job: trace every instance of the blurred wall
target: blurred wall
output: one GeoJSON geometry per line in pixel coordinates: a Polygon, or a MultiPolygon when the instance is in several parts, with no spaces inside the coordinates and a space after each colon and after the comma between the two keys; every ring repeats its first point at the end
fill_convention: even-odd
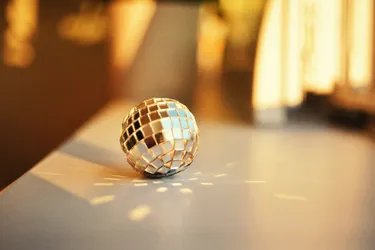
{"type": "Polygon", "coordinates": [[[197,31],[199,16],[199,3],[181,3],[171,2],[155,4],[151,1],[135,2],[118,2],[112,7],[113,31],[112,35],[113,51],[113,63],[115,67],[114,73],[116,96],[134,98],[140,101],[152,97],[168,97],[177,99],[189,106],[192,104],[194,88],[196,84],[197,65],[196,61],[197,47],[197,31]]]}
{"type": "Polygon", "coordinates": [[[59,1],[33,0],[14,0],[0,2],[0,131],[0,190],[20,176],[72,133],[107,101],[107,52],[105,39],[106,27],[106,21],[102,14],[106,10],[101,6],[80,5],[80,1],[72,0],[59,1]]]}

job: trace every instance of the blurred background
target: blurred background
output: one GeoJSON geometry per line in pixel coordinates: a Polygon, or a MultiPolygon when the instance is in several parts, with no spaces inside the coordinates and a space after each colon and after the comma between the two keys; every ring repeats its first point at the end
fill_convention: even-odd
{"type": "Polygon", "coordinates": [[[186,104],[199,118],[219,123],[236,123],[270,129],[301,123],[316,124],[326,123],[341,128],[364,130],[363,136],[371,137],[375,110],[375,99],[374,0],[269,0],[165,1],[137,0],[130,1],[100,0],[83,1],[77,0],[54,1],[38,0],[7,0],[0,2],[0,190],[10,184],[65,140],[108,102],[116,99],[140,101],[150,97],[168,97],[177,99],[186,104]]]}

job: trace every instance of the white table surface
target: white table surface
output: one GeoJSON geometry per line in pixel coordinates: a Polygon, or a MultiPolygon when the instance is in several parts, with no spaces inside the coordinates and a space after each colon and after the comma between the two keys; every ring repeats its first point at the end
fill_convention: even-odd
{"type": "Polygon", "coordinates": [[[70,139],[0,194],[0,249],[9,250],[71,250],[170,249],[219,250],[223,249],[240,250],[324,250],[374,250],[375,244],[375,144],[361,135],[336,130],[320,126],[298,126],[276,129],[256,129],[245,126],[228,125],[200,120],[201,142],[200,153],[189,169],[171,178],[154,180],[144,179],[131,169],[127,163],[119,145],[119,135],[122,118],[129,109],[129,105],[117,102],[111,104],[91,120],[70,139]]]}

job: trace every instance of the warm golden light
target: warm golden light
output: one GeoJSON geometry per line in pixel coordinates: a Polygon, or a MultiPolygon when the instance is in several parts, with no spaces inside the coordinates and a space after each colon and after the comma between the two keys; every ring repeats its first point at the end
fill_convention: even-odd
{"type": "Polygon", "coordinates": [[[105,179],[103,180],[117,181],[121,180],[122,179],[111,177],[106,177],[102,179],[105,179]]]}
{"type": "Polygon", "coordinates": [[[104,6],[101,4],[96,5],[82,4],[80,10],[78,14],[74,14],[64,17],[59,23],[57,28],[59,34],[63,39],[70,40],[78,44],[84,45],[88,45],[95,44],[104,40],[107,34],[107,20],[106,16],[104,12],[104,6]]]}
{"type": "Polygon", "coordinates": [[[208,6],[203,5],[201,9],[199,25],[198,30],[198,40],[197,57],[197,61],[198,69],[202,71],[221,71],[221,68],[223,60],[224,51],[228,28],[224,22],[218,18],[218,16],[210,12],[208,6]]]}
{"type": "Polygon", "coordinates": [[[189,188],[181,188],[180,191],[182,194],[189,194],[193,193],[193,190],[189,188]]]}
{"type": "Polygon", "coordinates": [[[354,87],[360,87],[369,86],[371,82],[372,74],[372,67],[373,25],[373,8],[374,0],[362,0],[360,1],[352,1],[351,12],[351,41],[350,53],[349,74],[350,84],[354,87]]]}
{"type": "Polygon", "coordinates": [[[224,173],[220,174],[218,174],[213,177],[217,178],[224,177],[228,175],[224,173]]]}
{"type": "Polygon", "coordinates": [[[160,187],[156,189],[156,192],[163,193],[169,190],[168,189],[167,187],[160,187]]]}
{"type": "Polygon", "coordinates": [[[115,199],[115,196],[113,195],[108,195],[104,196],[96,197],[90,200],[91,205],[99,205],[111,202],[115,199]]]}
{"type": "Polygon", "coordinates": [[[255,108],[264,109],[285,106],[296,106],[302,102],[304,90],[322,93],[332,92],[335,81],[338,77],[339,63],[338,57],[339,45],[339,25],[338,0],[334,0],[329,2],[320,0],[314,2],[306,0],[294,1],[271,0],[267,6],[259,41],[255,79],[256,88],[254,102],[255,108]]]}
{"type": "Polygon", "coordinates": [[[274,196],[280,199],[288,200],[297,201],[303,201],[305,202],[309,200],[305,197],[301,196],[289,195],[285,194],[281,194],[275,193],[274,196]]]}
{"type": "Polygon", "coordinates": [[[4,37],[4,63],[9,66],[23,68],[30,66],[35,57],[35,52],[32,43],[33,38],[37,28],[37,12],[38,0],[14,0],[9,2],[6,8],[6,16],[7,26],[4,37]]]}
{"type": "Polygon", "coordinates": [[[335,0],[327,1],[323,0],[309,1],[304,0],[303,2],[304,11],[301,15],[303,22],[308,28],[301,27],[301,31],[303,35],[303,40],[299,43],[303,46],[302,59],[302,72],[304,89],[310,91],[323,94],[327,94],[332,92],[334,87],[335,82],[340,78],[340,41],[341,35],[340,31],[341,27],[341,0],[335,0]]]}
{"type": "Polygon", "coordinates": [[[141,187],[148,186],[148,183],[135,183],[134,186],[137,187],[141,187]]]}
{"type": "Polygon", "coordinates": [[[128,213],[128,216],[130,220],[135,221],[140,221],[146,218],[151,212],[151,207],[146,205],[141,205],[136,207],[128,213]]]}
{"type": "Polygon", "coordinates": [[[254,81],[254,89],[255,87],[253,105],[255,109],[263,109],[279,107],[283,104],[281,76],[281,70],[280,66],[281,60],[281,29],[280,25],[281,21],[281,1],[275,0],[269,1],[265,11],[262,26],[259,37],[259,42],[257,52],[254,81]]]}
{"type": "Polygon", "coordinates": [[[281,52],[282,59],[281,64],[281,68],[284,72],[281,79],[283,87],[282,93],[283,97],[282,100],[284,105],[291,106],[295,106],[301,103],[303,98],[303,87],[301,73],[301,69],[300,46],[298,38],[300,34],[300,22],[301,24],[300,6],[293,1],[283,1],[284,8],[289,10],[285,13],[283,13],[284,19],[283,23],[282,48],[283,52],[281,52]]]}
{"type": "MultiPolygon", "coordinates": [[[[343,79],[342,62],[345,58],[343,51],[342,30],[345,25],[342,18],[343,1],[339,0],[303,0],[299,1],[285,0],[270,0],[266,10],[259,39],[254,82],[255,86],[254,107],[258,109],[263,109],[287,106],[294,106],[300,104],[306,91],[322,94],[329,94],[333,92],[335,85],[343,79]]],[[[372,68],[373,4],[372,0],[350,1],[348,30],[350,39],[349,44],[349,83],[352,87],[367,86],[371,83],[372,68]]]]}
{"type": "Polygon", "coordinates": [[[250,1],[246,0],[221,0],[219,1],[222,7],[223,10],[224,8],[226,12],[235,13],[249,13],[251,12],[256,13],[262,8],[264,0],[254,0],[250,1]]]}
{"type": "Polygon", "coordinates": [[[99,182],[92,184],[95,186],[112,186],[115,184],[113,183],[104,183],[99,182]]]}
{"type": "Polygon", "coordinates": [[[155,2],[150,0],[146,0],[142,1],[117,2],[113,3],[110,10],[112,19],[111,21],[112,25],[111,33],[115,35],[112,38],[112,46],[113,50],[112,59],[112,64],[116,67],[123,69],[127,68],[132,63],[144,36],[156,8],[155,2]]]}
{"type": "Polygon", "coordinates": [[[201,185],[206,186],[211,186],[214,184],[210,182],[201,182],[201,185]]]}
{"type": "Polygon", "coordinates": [[[170,185],[175,186],[182,186],[182,183],[173,183],[170,185]]]}

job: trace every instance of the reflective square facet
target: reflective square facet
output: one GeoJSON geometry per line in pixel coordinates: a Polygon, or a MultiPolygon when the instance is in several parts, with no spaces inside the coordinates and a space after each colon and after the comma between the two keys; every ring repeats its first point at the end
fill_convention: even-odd
{"type": "Polygon", "coordinates": [[[163,129],[171,129],[172,127],[172,122],[170,118],[165,118],[161,119],[161,121],[163,129]]]}
{"type": "Polygon", "coordinates": [[[173,145],[172,142],[168,141],[169,142],[166,142],[161,145],[163,149],[164,153],[167,153],[173,149],[173,145]]]}
{"type": "Polygon", "coordinates": [[[160,111],[161,118],[162,117],[169,117],[168,113],[166,112],[168,111],[160,111]]]}
{"type": "Polygon", "coordinates": [[[177,161],[173,160],[172,162],[171,169],[174,170],[178,169],[180,165],[180,161],[177,161]]]}
{"type": "Polygon", "coordinates": [[[146,144],[149,149],[156,145],[155,139],[151,136],[149,138],[148,136],[145,140],[145,142],[146,144]]]}
{"type": "Polygon", "coordinates": [[[132,149],[130,154],[134,155],[136,159],[138,159],[142,156],[142,152],[139,150],[139,146],[137,145],[132,149]]]}
{"type": "Polygon", "coordinates": [[[149,117],[147,116],[149,115],[144,115],[146,116],[142,116],[140,120],[142,125],[142,126],[148,124],[150,121],[149,117]]]}
{"type": "Polygon", "coordinates": [[[136,107],[139,109],[141,109],[146,107],[146,103],[144,102],[143,102],[136,107]]]}
{"type": "Polygon", "coordinates": [[[131,153],[128,154],[128,159],[132,160],[130,161],[134,163],[138,160],[137,159],[136,156],[131,153]]]}
{"type": "Polygon", "coordinates": [[[157,170],[157,172],[164,174],[165,174],[171,169],[165,166],[162,167],[157,170]]]}
{"type": "Polygon", "coordinates": [[[168,109],[169,108],[167,104],[166,103],[162,103],[160,104],[159,105],[160,109],[168,109]]]}
{"type": "Polygon", "coordinates": [[[147,115],[148,111],[147,108],[144,108],[140,110],[141,115],[142,117],[146,115],[147,115]]]}
{"type": "Polygon", "coordinates": [[[140,130],[139,129],[136,133],[136,136],[139,142],[140,141],[144,138],[143,132],[140,130]]]}
{"type": "Polygon", "coordinates": [[[159,155],[163,154],[163,151],[162,146],[158,145],[159,146],[156,146],[152,148],[152,152],[154,157],[158,157],[159,155]]]}
{"type": "Polygon", "coordinates": [[[146,167],[145,171],[151,174],[154,174],[156,171],[156,169],[150,165],[146,167]]]}
{"type": "Polygon", "coordinates": [[[145,142],[141,142],[136,145],[136,146],[138,149],[142,154],[148,151],[148,150],[145,144],[143,143],[145,142]]]}
{"type": "Polygon", "coordinates": [[[166,130],[164,131],[163,132],[163,136],[164,134],[165,141],[173,141],[174,139],[174,137],[171,130],[166,130]]]}
{"type": "Polygon", "coordinates": [[[162,125],[160,121],[154,121],[156,122],[152,122],[151,125],[153,132],[154,133],[161,132],[163,129],[162,125]]]}
{"type": "Polygon", "coordinates": [[[157,169],[162,166],[163,166],[164,162],[159,159],[155,159],[151,164],[153,166],[157,169]]]}
{"type": "Polygon", "coordinates": [[[144,153],[142,157],[146,163],[150,162],[154,159],[152,155],[149,153],[145,153],[145,155],[144,153]]]}
{"type": "Polygon", "coordinates": [[[175,109],[176,108],[176,104],[172,102],[169,102],[168,104],[169,108],[171,108],[175,109]]]}
{"type": "Polygon", "coordinates": [[[173,134],[175,138],[175,139],[179,139],[183,138],[182,135],[182,130],[178,128],[176,129],[175,127],[173,130],[173,134]]]}
{"type": "Polygon", "coordinates": [[[138,161],[136,165],[136,168],[140,171],[144,171],[146,167],[140,162],[138,161]]]}
{"type": "Polygon", "coordinates": [[[173,158],[174,162],[176,160],[181,161],[183,157],[184,151],[176,151],[173,158]]]}
{"type": "Polygon", "coordinates": [[[178,115],[181,117],[185,117],[186,116],[185,112],[181,109],[178,110],[178,115]]]}
{"type": "Polygon", "coordinates": [[[180,128],[181,126],[179,119],[180,118],[175,117],[172,117],[172,124],[173,128],[180,128]]]}
{"type": "Polygon", "coordinates": [[[159,120],[160,116],[161,117],[158,112],[153,112],[149,114],[151,121],[154,121],[159,120]]]}
{"type": "Polygon", "coordinates": [[[127,132],[128,130],[128,135],[130,136],[134,131],[132,124],[130,127],[129,125],[127,132]]]}
{"type": "Polygon", "coordinates": [[[189,138],[190,140],[190,135],[189,130],[185,129],[183,131],[183,138],[188,140],[189,138]]]}
{"type": "Polygon", "coordinates": [[[186,129],[189,128],[187,121],[187,119],[183,118],[180,119],[180,120],[182,128],[186,129]]]}
{"type": "Polygon", "coordinates": [[[144,133],[147,137],[147,135],[152,135],[153,133],[152,129],[151,128],[150,124],[146,124],[148,125],[142,126],[142,129],[144,133]]]}
{"type": "Polygon", "coordinates": [[[186,150],[189,152],[191,152],[193,145],[193,141],[188,141],[186,145],[186,150]]]}
{"type": "Polygon", "coordinates": [[[155,137],[156,140],[158,144],[160,144],[164,142],[165,140],[164,136],[162,132],[160,132],[156,134],[155,137]]]}
{"type": "Polygon", "coordinates": [[[185,140],[181,139],[177,139],[175,142],[175,150],[184,150],[185,148],[185,140]]]}
{"type": "Polygon", "coordinates": [[[165,163],[166,163],[172,160],[172,154],[165,154],[162,158],[162,159],[164,162],[165,163]]]}
{"type": "Polygon", "coordinates": [[[150,112],[158,110],[158,106],[157,105],[153,105],[149,107],[150,112]]]}
{"type": "Polygon", "coordinates": [[[143,158],[142,158],[138,161],[140,165],[141,164],[143,167],[144,165],[144,169],[147,165],[148,163],[148,161],[147,161],[143,158]]]}

